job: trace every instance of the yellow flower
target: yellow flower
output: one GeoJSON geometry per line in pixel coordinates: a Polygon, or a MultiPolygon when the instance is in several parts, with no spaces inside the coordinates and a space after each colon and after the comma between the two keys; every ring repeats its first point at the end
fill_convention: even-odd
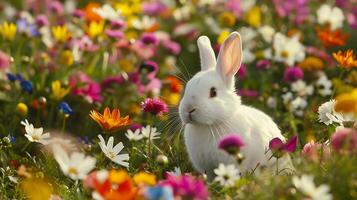
{"type": "Polygon", "coordinates": [[[223,24],[227,26],[233,26],[236,22],[236,18],[232,13],[228,12],[223,12],[219,17],[219,21],[223,24]]]}
{"type": "Polygon", "coordinates": [[[136,14],[140,14],[141,10],[141,2],[139,1],[123,1],[120,3],[116,3],[114,6],[116,10],[120,10],[122,16],[128,17],[132,16],[136,14]]]}
{"type": "Polygon", "coordinates": [[[245,21],[250,25],[254,27],[256,27],[260,26],[261,22],[261,12],[260,7],[256,6],[252,7],[246,14],[245,17],[245,21]]]}
{"type": "Polygon", "coordinates": [[[134,69],[134,65],[129,59],[125,58],[119,60],[119,65],[120,69],[126,72],[132,72],[134,69]]]}
{"type": "Polygon", "coordinates": [[[130,40],[131,39],[137,39],[139,36],[137,32],[138,31],[132,30],[127,31],[125,33],[126,37],[130,40]]]}
{"type": "Polygon", "coordinates": [[[60,100],[64,97],[70,92],[70,88],[62,88],[61,85],[60,81],[57,80],[57,81],[52,82],[51,87],[52,85],[52,98],[58,101],[59,100],[60,100]]]}
{"type": "Polygon", "coordinates": [[[355,113],[357,117],[357,87],[350,92],[348,93],[343,93],[339,95],[336,97],[336,101],[335,110],[338,112],[351,113],[355,113]]]}
{"type": "Polygon", "coordinates": [[[56,26],[52,27],[52,33],[54,38],[59,42],[63,42],[67,41],[70,37],[70,32],[68,30],[67,26],[65,25],[61,26],[56,26]]]}
{"type": "Polygon", "coordinates": [[[3,38],[7,40],[13,40],[16,34],[17,28],[15,24],[13,23],[4,22],[3,25],[0,25],[0,32],[3,38]]]}
{"type": "Polygon", "coordinates": [[[66,50],[62,52],[61,51],[60,59],[60,63],[64,65],[69,66],[73,65],[74,61],[74,58],[72,52],[70,50],[66,50]]]}
{"type": "Polygon", "coordinates": [[[104,26],[105,24],[103,20],[102,20],[98,22],[94,21],[91,21],[88,27],[87,28],[87,32],[90,37],[94,38],[102,34],[104,30],[104,26]]]}
{"type": "Polygon", "coordinates": [[[228,37],[230,33],[228,30],[223,30],[220,34],[217,39],[217,43],[220,44],[222,44],[227,37],[228,39],[228,37]]]}
{"type": "Polygon", "coordinates": [[[140,185],[147,185],[152,186],[156,184],[156,177],[155,175],[144,172],[140,172],[136,174],[135,174],[133,178],[133,179],[135,183],[135,184],[140,185]]]}
{"type": "Polygon", "coordinates": [[[24,116],[26,116],[28,112],[28,108],[27,105],[21,102],[19,103],[18,103],[16,107],[16,111],[19,115],[24,116]]]}
{"type": "Polygon", "coordinates": [[[312,56],[308,56],[310,57],[305,58],[303,61],[298,64],[299,67],[305,70],[319,70],[323,68],[324,67],[324,63],[323,62],[320,58],[312,56]]]}
{"type": "Polygon", "coordinates": [[[349,69],[350,68],[357,67],[357,60],[354,55],[352,49],[348,49],[346,52],[338,51],[337,53],[333,53],[333,56],[336,60],[341,66],[343,68],[349,69]]]}
{"type": "Polygon", "coordinates": [[[20,184],[22,190],[26,196],[28,200],[48,200],[53,192],[53,188],[52,187],[46,180],[38,178],[25,178],[20,184]]]}
{"type": "Polygon", "coordinates": [[[128,180],[130,180],[130,177],[126,171],[122,170],[111,170],[109,173],[109,179],[111,183],[120,184],[128,180]]]}
{"type": "Polygon", "coordinates": [[[104,110],[104,111],[103,115],[93,110],[90,113],[90,117],[98,123],[104,131],[111,132],[115,131],[122,127],[130,124],[129,116],[128,116],[121,118],[119,109],[113,109],[112,113],[108,107],[107,106],[104,110]]]}
{"type": "Polygon", "coordinates": [[[172,106],[178,105],[180,98],[180,93],[176,93],[169,91],[171,90],[166,89],[162,91],[163,95],[162,93],[163,99],[170,105],[174,105],[172,106]]]}

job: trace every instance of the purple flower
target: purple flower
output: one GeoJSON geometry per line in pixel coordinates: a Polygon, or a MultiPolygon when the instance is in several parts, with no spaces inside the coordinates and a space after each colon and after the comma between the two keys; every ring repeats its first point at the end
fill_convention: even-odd
{"type": "Polygon", "coordinates": [[[233,154],[237,153],[240,149],[240,148],[244,146],[244,143],[240,136],[237,134],[231,133],[233,134],[228,134],[222,137],[219,142],[218,144],[218,148],[227,152],[231,154],[233,154]]]}
{"type": "Polygon", "coordinates": [[[124,37],[124,33],[120,30],[107,29],[105,32],[107,36],[112,37],[110,38],[121,39],[124,37]]]}
{"type": "Polygon", "coordinates": [[[36,36],[40,34],[39,33],[37,29],[36,25],[28,23],[27,19],[20,19],[16,21],[17,25],[17,29],[19,33],[23,33],[30,37],[36,36]]]}
{"type": "Polygon", "coordinates": [[[148,112],[154,115],[161,115],[168,112],[168,108],[166,103],[163,101],[159,99],[146,98],[144,102],[141,103],[142,110],[145,112],[148,112]]]}
{"type": "Polygon", "coordinates": [[[60,3],[62,2],[56,1],[51,1],[49,5],[49,7],[50,11],[56,14],[62,15],[64,13],[64,9],[62,4],[60,3]]]}
{"type": "Polygon", "coordinates": [[[261,60],[257,62],[256,67],[258,69],[267,69],[271,67],[271,64],[269,60],[265,59],[263,60],[261,60]]]}
{"type": "Polygon", "coordinates": [[[351,28],[356,29],[357,29],[357,6],[352,8],[352,12],[349,14],[347,18],[349,23],[351,27],[351,28]]]}
{"type": "Polygon", "coordinates": [[[79,9],[75,9],[72,14],[73,16],[79,18],[83,18],[85,15],[84,11],[83,11],[79,9]]]}
{"type": "Polygon", "coordinates": [[[125,27],[126,26],[126,22],[122,20],[112,20],[111,22],[111,26],[114,28],[120,28],[118,29],[125,27]]]}
{"type": "Polygon", "coordinates": [[[289,82],[293,82],[298,80],[303,79],[304,75],[304,73],[302,69],[300,67],[294,66],[295,67],[290,67],[286,68],[285,72],[284,73],[284,81],[289,82]]]}
{"type": "Polygon", "coordinates": [[[203,181],[201,180],[197,180],[192,177],[189,175],[176,176],[174,175],[168,174],[166,180],[160,181],[159,185],[171,187],[175,196],[178,197],[182,197],[183,199],[204,200],[208,199],[208,191],[203,181]]]}
{"type": "Polygon", "coordinates": [[[281,157],[282,153],[291,153],[295,151],[297,146],[298,139],[296,135],[291,138],[285,143],[279,138],[277,137],[272,139],[269,143],[269,148],[273,153],[276,157],[281,157]]]}
{"type": "Polygon", "coordinates": [[[156,45],[160,42],[159,41],[155,35],[156,34],[150,33],[143,33],[141,37],[141,41],[145,44],[148,45],[153,44],[151,45],[156,45]]]}

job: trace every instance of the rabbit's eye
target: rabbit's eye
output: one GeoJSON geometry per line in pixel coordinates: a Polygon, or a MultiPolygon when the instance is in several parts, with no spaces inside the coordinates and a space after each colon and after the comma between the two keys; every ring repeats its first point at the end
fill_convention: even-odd
{"type": "Polygon", "coordinates": [[[210,98],[216,97],[217,96],[217,92],[215,87],[211,87],[210,90],[210,98]]]}

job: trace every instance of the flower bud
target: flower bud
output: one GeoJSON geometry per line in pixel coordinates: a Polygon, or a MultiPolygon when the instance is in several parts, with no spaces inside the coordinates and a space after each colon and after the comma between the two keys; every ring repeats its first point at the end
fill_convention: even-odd
{"type": "Polygon", "coordinates": [[[16,111],[19,115],[24,116],[26,116],[28,112],[28,108],[27,105],[21,102],[19,103],[18,103],[16,107],[16,111]]]}

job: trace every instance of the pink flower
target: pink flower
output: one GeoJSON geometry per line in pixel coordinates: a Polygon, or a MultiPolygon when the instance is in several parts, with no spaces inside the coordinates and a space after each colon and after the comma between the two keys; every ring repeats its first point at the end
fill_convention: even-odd
{"type": "Polygon", "coordinates": [[[152,58],[155,54],[156,50],[157,49],[153,47],[155,46],[149,46],[145,45],[142,41],[138,40],[132,46],[131,44],[131,49],[140,57],[145,60],[152,58]]]}
{"type": "Polygon", "coordinates": [[[200,200],[204,200],[208,199],[208,191],[203,181],[194,179],[194,178],[187,174],[186,175],[178,176],[168,174],[166,180],[160,182],[159,184],[163,186],[167,186],[172,188],[175,196],[184,199],[200,200]]]}
{"type": "Polygon", "coordinates": [[[107,36],[108,36],[115,39],[122,39],[124,37],[124,33],[120,30],[107,29],[105,32],[107,36]]]}
{"type": "Polygon", "coordinates": [[[49,5],[49,7],[50,11],[56,14],[62,15],[64,13],[64,9],[62,3],[59,1],[51,1],[49,5]]]}
{"type": "Polygon", "coordinates": [[[310,142],[305,144],[301,152],[301,155],[307,159],[311,161],[318,162],[320,157],[321,160],[326,160],[329,158],[330,154],[330,149],[326,144],[316,143],[313,141],[310,142]]]}
{"type": "Polygon", "coordinates": [[[238,153],[236,152],[240,150],[240,148],[244,146],[244,143],[242,139],[238,134],[233,133],[225,135],[221,138],[218,144],[218,148],[227,152],[231,154],[233,154],[238,153]]]}
{"type": "Polygon", "coordinates": [[[9,55],[5,53],[0,50],[0,70],[4,70],[8,68],[9,68],[11,61],[10,57],[9,55]]]}
{"type": "Polygon", "coordinates": [[[285,69],[284,74],[284,78],[283,78],[285,82],[293,82],[298,80],[303,79],[304,75],[304,73],[302,69],[299,67],[295,66],[293,67],[289,67],[285,69]]]}
{"type": "Polygon", "coordinates": [[[276,157],[281,157],[282,153],[291,153],[295,151],[297,146],[298,139],[296,135],[291,138],[285,143],[279,138],[277,137],[272,139],[269,143],[269,148],[273,153],[276,157]]]}
{"type": "Polygon", "coordinates": [[[354,129],[350,128],[338,127],[337,129],[336,127],[336,131],[331,137],[331,144],[334,150],[339,151],[340,151],[343,149],[347,149],[352,153],[357,153],[357,131],[354,129]]]}
{"type": "Polygon", "coordinates": [[[145,112],[148,112],[154,115],[161,115],[168,112],[168,108],[166,103],[162,100],[158,99],[146,98],[145,101],[141,103],[142,110],[145,112]]]}
{"type": "Polygon", "coordinates": [[[75,95],[81,96],[85,98],[89,103],[96,102],[100,102],[102,99],[100,94],[101,90],[100,85],[91,79],[89,76],[82,72],[77,72],[77,73],[69,77],[69,85],[72,89],[72,93],[75,95]]]}
{"type": "Polygon", "coordinates": [[[173,41],[169,40],[165,40],[164,42],[163,40],[163,45],[170,53],[174,55],[178,55],[179,54],[181,50],[181,46],[177,43],[173,41]]]}

